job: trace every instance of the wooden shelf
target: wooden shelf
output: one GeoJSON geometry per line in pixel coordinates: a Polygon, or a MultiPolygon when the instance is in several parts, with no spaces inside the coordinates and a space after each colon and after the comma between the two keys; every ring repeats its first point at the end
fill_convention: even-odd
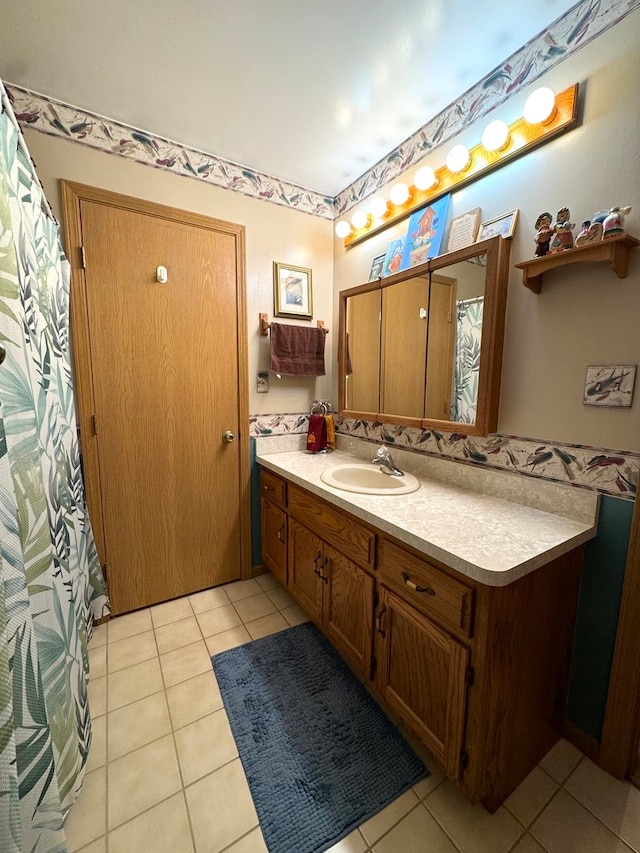
{"type": "Polygon", "coordinates": [[[640,240],[625,234],[605,239],[599,242],[525,261],[514,265],[523,271],[523,284],[537,294],[541,293],[543,273],[555,268],[580,262],[597,262],[606,261],[620,279],[627,276],[628,258],[630,250],[639,246],[640,240]]]}

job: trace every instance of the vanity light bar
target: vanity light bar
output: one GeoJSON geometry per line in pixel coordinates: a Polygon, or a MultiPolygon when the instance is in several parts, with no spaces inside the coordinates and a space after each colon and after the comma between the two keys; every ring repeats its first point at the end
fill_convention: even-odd
{"type": "Polygon", "coordinates": [[[476,180],[521,155],[544,143],[577,124],[578,118],[578,83],[555,95],[555,109],[547,120],[532,125],[523,118],[518,119],[508,127],[508,135],[506,143],[495,151],[487,150],[481,143],[470,149],[468,165],[461,171],[453,172],[445,165],[435,171],[436,182],[428,189],[419,189],[415,186],[409,187],[409,198],[399,205],[389,201],[384,215],[374,219],[370,214],[362,228],[350,228],[349,233],[343,233],[345,248],[356,244],[390,226],[426,204],[457,188],[476,180]]]}

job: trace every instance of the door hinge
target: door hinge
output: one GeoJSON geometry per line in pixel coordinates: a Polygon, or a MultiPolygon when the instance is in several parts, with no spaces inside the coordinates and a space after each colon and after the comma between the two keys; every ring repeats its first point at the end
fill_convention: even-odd
{"type": "Polygon", "coordinates": [[[468,766],[469,760],[468,752],[465,750],[461,750],[460,755],[460,766],[461,770],[465,770],[468,766]]]}
{"type": "Polygon", "coordinates": [[[87,268],[86,257],[86,251],[84,245],[80,247],[81,259],[81,263],[82,269],[86,269],[87,268]]]}
{"type": "Polygon", "coordinates": [[[474,683],[475,673],[473,666],[468,666],[465,671],[465,680],[467,685],[471,687],[474,683]]]}
{"type": "Polygon", "coordinates": [[[377,668],[377,658],[376,656],[372,656],[371,661],[371,670],[372,674],[376,672],[377,668]]]}
{"type": "Polygon", "coordinates": [[[91,417],[91,425],[92,433],[93,435],[97,435],[97,416],[98,415],[94,414],[91,417]]]}
{"type": "Polygon", "coordinates": [[[106,584],[107,581],[108,565],[106,561],[101,565],[101,567],[102,573],[106,584]]]}

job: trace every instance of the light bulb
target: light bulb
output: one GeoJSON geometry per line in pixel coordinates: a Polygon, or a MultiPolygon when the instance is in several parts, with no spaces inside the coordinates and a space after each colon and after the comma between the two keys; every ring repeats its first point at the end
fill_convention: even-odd
{"type": "Polygon", "coordinates": [[[464,145],[455,145],[448,153],[446,157],[446,164],[448,168],[452,173],[456,173],[464,171],[469,166],[471,159],[469,151],[464,145]]]}
{"type": "Polygon", "coordinates": [[[429,166],[424,166],[417,171],[414,177],[414,184],[418,190],[427,190],[437,185],[438,180],[433,169],[429,166]]]}
{"type": "Polygon", "coordinates": [[[354,228],[358,230],[365,228],[368,224],[369,219],[369,215],[363,210],[356,210],[353,214],[351,218],[351,223],[354,228]]]}
{"type": "Polygon", "coordinates": [[[407,185],[401,182],[397,182],[390,190],[390,198],[393,203],[398,206],[404,204],[409,198],[410,193],[407,185]]]}
{"type": "Polygon", "coordinates": [[[547,121],[555,114],[555,93],[549,88],[543,87],[534,91],[526,100],[523,113],[525,121],[530,124],[539,124],[547,121]]]}
{"type": "Polygon", "coordinates": [[[501,150],[508,144],[509,138],[509,129],[506,123],[501,120],[494,120],[485,129],[482,135],[482,145],[488,151],[492,152],[501,150]]]}
{"type": "Polygon", "coordinates": [[[371,215],[377,218],[382,218],[386,215],[388,207],[388,202],[382,196],[377,196],[372,199],[370,205],[369,204],[371,215]]]}
{"type": "Polygon", "coordinates": [[[335,231],[336,235],[340,238],[344,238],[348,237],[351,233],[352,229],[350,223],[345,220],[341,220],[336,223],[335,227],[335,231]]]}

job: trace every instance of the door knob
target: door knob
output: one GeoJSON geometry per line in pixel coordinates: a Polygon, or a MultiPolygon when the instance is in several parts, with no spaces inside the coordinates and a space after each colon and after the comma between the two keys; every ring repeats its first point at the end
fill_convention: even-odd
{"type": "Polygon", "coordinates": [[[228,430],[223,433],[222,438],[225,443],[230,443],[234,441],[235,440],[235,436],[233,432],[229,430],[228,430]]]}

